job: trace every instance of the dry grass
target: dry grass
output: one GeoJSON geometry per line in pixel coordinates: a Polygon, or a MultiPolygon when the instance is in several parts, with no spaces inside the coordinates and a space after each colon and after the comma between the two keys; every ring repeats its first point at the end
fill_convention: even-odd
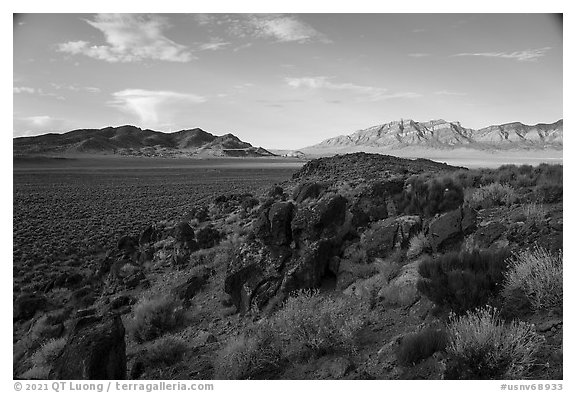
{"type": "Polygon", "coordinates": [[[141,299],[135,307],[133,317],[128,323],[127,327],[137,343],[141,343],[155,339],[174,329],[178,326],[182,324],[185,318],[185,313],[181,303],[172,296],[168,295],[160,297],[141,299]]]}
{"type": "Polygon", "coordinates": [[[477,188],[472,193],[466,193],[466,202],[472,207],[477,209],[484,208],[488,208],[498,206],[510,206],[518,200],[518,197],[513,188],[506,184],[494,183],[477,188]]]}
{"type": "Polygon", "coordinates": [[[410,239],[409,246],[406,256],[410,259],[414,259],[420,255],[429,248],[429,244],[428,240],[423,231],[421,231],[410,239]]]}
{"type": "Polygon", "coordinates": [[[345,297],[324,297],[316,291],[300,291],[293,297],[289,298],[282,309],[267,319],[262,319],[242,334],[229,340],[218,353],[214,363],[215,379],[247,379],[268,376],[280,369],[282,364],[332,353],[353,353],[356,349],[356,336],[364,324],[362,317],[367,311],[357,299],[345,297]]]}
{"type": "Polygon", "coordinates": [[[508,271],[505,278],[502,294],[506,302],[513,302],[517,293],[521,293],[529,300],[533,310],[539,310],[562,309],[563,299],[563,253],[561,251],[556,255],[547,250],[537,246],[534,250],[525,250],[514,255],[508,271]]]}
{"type": "Polygon", "coordinates": [[[500,319],[496,310],[490,307],[485,307],[468,313],[460,317],[451,316],[448,328],[449,343],[447,349],[450,359],[447,376],[454,379],[521,379],[525,377],[534,363],[536,354],[543,341],[542,337],[537,334],[533,325],[518,321],[506,324],[500,319]]]}

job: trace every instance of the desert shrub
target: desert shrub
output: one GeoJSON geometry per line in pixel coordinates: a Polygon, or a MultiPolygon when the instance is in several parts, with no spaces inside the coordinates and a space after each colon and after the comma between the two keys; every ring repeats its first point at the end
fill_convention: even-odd
{"type": "Polygon", "coordinates": [[[509,206],[517,201],[518,197],[513,188],[508,185],[503,185],[499,183],[493,183],[481,187],[475,190],[467,201],[470,206],[477,209],[484,208],[488,208],[498,206],[509,206]]]}
{"type": "Polygon", "coordinates": [[[141,359],[146,366],[169,366],[180,361],[188,349],[186,342],[181,338],[170,335],[161,337],[147,345],[144,353],[141,357],[141,359]]]}
{"type": "Polygon", "coordinates": [[[51,368],[55,360],[63,350],[66,343],[66,338],[59,338],[50,340],[43,344],[32,356],[30,360],[32,364],[32,368],[25,372],[21,377],[25,379],[48,379],[51,368]]]}
{"type": "Polygon", "coordinates": [[[358,332],[363,326],[362,314],[367,311],[366,307],[356,299],[351,297],[329,297],[321,296],[318,291],[300,291],[294,296],[289,298],[282,309],[277,312],[270,321],[273,331],[275,331],[282,343],[284,356],[290,358],[304,356],[319,356],[327,353],[342,352],[353,352],[356,347],[355,339],[358,332]]]}
{"type": "Polygon", "coordinates": [[[279,369],[282,362],[281,353],[278,341],[273,338],[273,332],[270,331],[268,324],[264,323],[256,330],[229,339],[226,344],[217,354],[214,361],[214,379],[248,379],[259,378],[268,374],[273,374],[279,369]]]}
{"type": "Polygon", "coordinates": [[[498,292],[504,279],[507,264],[506,260],[510,254],[507,250],[499,250],[495,251],[489,250],[474,250],[470,251],[452,252],[434,258],[429,257],[421,262],[418,270],[421,277],[417,283],[418,290],[438,306],[449,309],[459,314],[473,308],[486,305],[498,292]]]}
{"type": "Polygon", "coordinates": [[[534,250],[526,250],[513,255],[509,270],[506,274],[502,293],[505,303],[512,307],[516,304],[518,296],[523,296],[528,299],[533,310],[561,310],[563,302],[563,255],[561,251],[556,255],[547,250],[537,246],[534,250]]]}
{"type": "Polygon", "coordinates": [[[408,366],[415,364],[429,357],[438,351],[444,350],[447,344],[447,336],[445,330],[430,328],[430,327],[419,332],[409,334],[403,338],[396,352],[396,358],[401,365],[408,366]]]}
{"type": "Polygon", "coordinates": [[[413,176],[406,181],[405,190],[400,194],[400,198],[397,202],[400,209],[406,213],[411,214],[417,214],[429,217],[433,216],[437,213],[453,210],[463,204],[464,196],[462,188],[454,180],[449,177],[430,178],[423,176],[413,176]]]}
{"type": "Polygon", "coordinates": [[[409,246],[406,256],[410,259],[416,258],[430,247],[428,240],[423,231],[421,231],[410,239],[409,246]]]}
{"type": "Polygon", "coordinates": [[[562,202],[563,198],[563,187],[562,183],[557,184],[553,183],[543,183],[538,185],[537,185],[534,191],[534,199],[539,201],[543,203],[557,203],[562,202]]]}
{"type": "Polygon", "coordinates": [[[489,307],[485,307],[468,313],[459,317],[452,316],[448,328],[448,336],[449,342],[447,348],[449,359],[445,376],[449,379],[521,379],[525,377],[534,363],[536,354],[543,341],[542,337],[537,334],[533,325],[518,321],[507,324],[500,319],[496,309],[489,307]]]}
{"type": "Polygon", "coordinates": [[[185,314],[181,302],[170,295],[159,296],[149,299],[143,299],[138,302],[134,309],[134,315],[128,326],[135,340],[140,343],[152,340],[161,336],[177,327],[183,322],[185,314]]]}
{"type": "Polygon", "coordinates": [[[557,184],[561,185],[563,182],[563,165],[557,164],[553,165],[542,163],[535,168],[535,172],[538,178],[537,184],[543,184],[547,183],[552,184],[557,184]]]}
{"type": "Polygon", "coordinates": [[[242,334],[229,340],[219,352],[214,363],[215,377],[225,379],[242,379],[259,377],[275,372],[286,362],[332,353],[350,353],[356,350],[356,336],[363,325],[362,315],[368,310],[357,299],[344,297],[333,298],[321,296],[318,291],[299,291],[287,300],[284,307],[268,318],[261,320],[242,334]]]}
{"type": "Polygon", "coordinates": [[[529,203],[524,205],[522,211],[523,215],[525,216],[527,221],[535,223],[540,224],[544,222],[546,217],[546,210],[542,204],[536,203],[529,203]]]}

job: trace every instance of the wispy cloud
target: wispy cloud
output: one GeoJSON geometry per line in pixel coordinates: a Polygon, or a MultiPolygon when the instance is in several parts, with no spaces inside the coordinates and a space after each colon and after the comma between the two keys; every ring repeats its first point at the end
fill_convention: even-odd
{"type": "Polygon", "coordinates": [[[155,91],[140,89],[127,89],[113,93],[114,99],[107,104],[128,113],[136,115],[143,126],[151,126],[164,124],[170,121],[172,116],[181,111],[189,110],[189,104],[199,104],[206,101],[205,97],[193,94],[170,91],[155,91]]]}
{"type": "Polygon", "coordinates": [[[330,42],[330,40],[323,34],[310,25],[303,21],[297,15],[273,14],[238,14],[230,15],[208,14],[201,14],[195,16],[197,23],[202,26],[223,26],[228,33],[233,36],[243,38],[249,38],[270,39],[277,42],[292,42],[303,43],[315,41],[322,42],[330,42]]]}
{"type": "Polygon", "coordinates": [[[432,55],[428,53],[409,53],[408,56],[416,58],[428,57],[432,55]]]}
{"type": "Polygon", "coordinates": [[[529,49],[521,51],[507,52],[490,52],[468,53],[460,53],[452,55],[454,57],[468,56],[485,57],[493,57],[500,58],[511,59],[524,62],[533,62],[538,61],[538,59],[545,56],[547,51],[553,48],[549,47],[543,47],[545,48],[533,49],[529,49]]]}
{"type": "Polygon", "coordinates": [[[13,93],[16,94],[31,94],[39,96],[57,98],[55,99],[61,100],[65,100],[65,97],[62,96],[53,92],[47,92],[42,89],[24,86],[19,86],[21,87],[15,86],[17,87],[13,87],[13,93]]]}
{"type": "Polygon", "coordinates": [[[347,92],[355,95],[357,100],[376,101],[397,98],[417,98],[421,96],[420,94],[409,92],[401,92],[391,93],[385,88],[360,85],[352,83],[337,83],[332,81],[330,77],[322,76],[317,77],[285,78],[286,83],[293,88],[322,89],[347,92]]]}
{"type": "Polygon", "coordinates": [[[194,58],[189,48],[173,41],[166,37],[164,33],[170,26],[167,18],[155,15],[115,14],[99,14],[92,20],[86,20],[86,22],[103,33],[106,41],[107,45],[94,45],[86,41],[69,41],[58,45],[58,51],[74,55],[81,54],[93,58],[110,62],[136,62],[144,60],[159,60],[173,62],[188,62],[194,58]]]}
{"type": "Polygon", "coordinates": [[[214,51],[223,49],[232,44],[229,42],[210,42],[208,43],[199,44],[198,49],[201,50],[211,50],[214,51]]]}
{"type": "Polygon", "coordinates": [[[13,93],[18,94],[34,94],[36,91],[36,89],[31,87],[22,86],[20,87],[13,87],[13,93]]]}
{"type": "Polygon", "coordinates": [[[55,89],[56,90],[66,90],[74,92],[86,92],[95,94],[101,92],[101,89],[97,87],[89,86],[81,86],[75,85],[61,84],[52,82],[51,84],[50,82],[51,87],[55,89]]]}
{"type": "Polygon", "coordinates": [[[466,93],[459,92],[447,90],[440,90],[434,92],[435,95],[448,96],[464,96],[468,94],[466,93]]]}

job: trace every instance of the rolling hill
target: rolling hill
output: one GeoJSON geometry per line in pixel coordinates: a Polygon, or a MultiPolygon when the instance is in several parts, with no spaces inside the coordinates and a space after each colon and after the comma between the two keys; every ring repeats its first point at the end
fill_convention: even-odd
{"type": "Polygon", "coordinates": [[[13,143],[14,155],[47,154],[114,154],[138,156],[182,156],[205,157],[259,157],[274,156],[274,154],[260,147],[255,147],[232,134],[217,136],[198,128],[182,130],[174,133],[165,133],[147,129],[143,130],[134,126],[126,125],[118,127],[108,127],[100,129],[80,129],[61,134],[47,134],[38,136],[14,138],[13,143]]]}

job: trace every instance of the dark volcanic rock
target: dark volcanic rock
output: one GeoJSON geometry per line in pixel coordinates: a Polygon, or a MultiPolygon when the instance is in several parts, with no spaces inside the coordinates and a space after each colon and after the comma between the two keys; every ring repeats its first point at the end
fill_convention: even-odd
{"type": "Polygon", "coordinates": [[[208,281],[209,277],[214,273],[214,270],[207,267],[203,267],[203,268],[193,274],[189,277],[185,283],[179,285],[172,289],[172,293],[177,297],[187,302],[195,296],[199,292],[200,292],[205,285],[208,281]]]}
{"type": "Polygon", "coordinates": [[[200,248],[205,249],[213,247],[219,243],[221,239],[221,235],[219,231],[210,226],[208,226],[199,230],[196,234],[197,243],[200,248]]]}
{"type": "Polygon", "coordinates": [[[472,209],[468,207],[462,207],[440,215],[433,219],[430,223],[427,234],[429,240],[432,247],[435,252],[443,247],[460,240],[467,234],[471,233],[474,229],[476,225],[476,219],[477,213],[472,209]]]}
{"type": "Polygon", "coordinates": [[[320,197],[325,188],[322,184],[313,182],[305,182],[298,185],[294,191],[293,195],[293,199],[294,199],[296,203],[300,203],[304,201],[309,198],[316,199],[320,197]]]}
{"type": "Polygon", "coordinates": [[[56,379],[126,379],[126,358],[125,329],[119,316],[115,315],[101,317],[89,316],[78,319],[60,356],[56,359],[52,371],[51,376],[56,379]]]}
{"type": "Polygon", "coordinates": [[[481,248],[488,248],[499,238],[503,235],[507,228],[502,223],[496,222],[492,222],[485,226],[480,228],[475,232],[474,236],[474,240],[477,245],[481,248]]]}
{"type": "Polygon", "coordinates": [[[142,247],[150,243],[156,242],[159,238],[159,234],[157,230],[154,226],[150,225],[145,229],[144,229],[139,238],[139,245],[142,247]]]}
{"type": "Polygon", "coordinates": [[[451,166],[446,164],[440,163],[425,159],[418,159],[414,160],[379,154],[357,153],[338,155],[331,157],[325,157],[309,161],[298,171],[293,176],[294,180],[305,181],[333,181],[341,179],[363,182],[377,180],[386,180],[399,175],[407,177],[414,174],[419,174],[426,171],[433,172],[438,172],[455,170],[464,168],[451,166]]]}
{"type": "Polygon", "coordinates": [[[195,235],[194,231],[190,225],[186,222],[181,222],[175,227],[173,236],[176,242],[187,244],[194,241],[195,235]]]}
{"type": "Polygon", "coordinates": [[[291,225],[292,229],[292,236],[297,245],[308,242],[313,242],[325,238],[333,238],[342,235],[342,227],[345,223],[347,208],[347,200],[340,195],[325,195],[315,205],[298,206],[291,225]]]}
{"type": "Polygon", "coordinates": [[[16,298],[14,304],[14,308],[13,317],[14,321],[27,320],[33,317],[36,313],[38,311],[44,310],[48,303],[48,302],[45,296],[36,294],[25,294],[16,298]]]}
{"type": "Polygon", "coordinates": [[[276,202],[267,209],[262,210],[257,221],[254,223],[254,232],[258,238],[268,245],[279,246],[288,245],[292,242],[291,223],[294,205],[290,202],[276,202]]]}
{"type": "Polygon", "coordinates": [[[261,304],[270,298],[278,288],[282,279],[282,271],[286,262],[292,257],[292,251],[286,247],[267,247],[263,244],[259,242],[253,242],[248,244],[242,245],[236,252],[229,264],[224,284],[226,293],[230,295],[232,303],[236,306],[237,310],[243,313],[250,310],[260,287],[267,295],[267,299],[263,299],[261,293],[260,300],[261,304]]]}
{"type": "Polygon", "coordinates": [[[132,254],[136,252],[138,248],[139,242],[135,237],[126,235],[120,238],[117,243],[117,249],[121,252],[125,254],[132,254]]]}
{"type": "Polygon", "coordinates": [[[398,217],[393,217],[373,223],[363,234],[361,239],[361,243],[369,258],[380,257],[384,257],[397,248],[403,248],[407,247],[410,239],[421,229],[422,224],[420,216],[402,216],[398,217]]]}

